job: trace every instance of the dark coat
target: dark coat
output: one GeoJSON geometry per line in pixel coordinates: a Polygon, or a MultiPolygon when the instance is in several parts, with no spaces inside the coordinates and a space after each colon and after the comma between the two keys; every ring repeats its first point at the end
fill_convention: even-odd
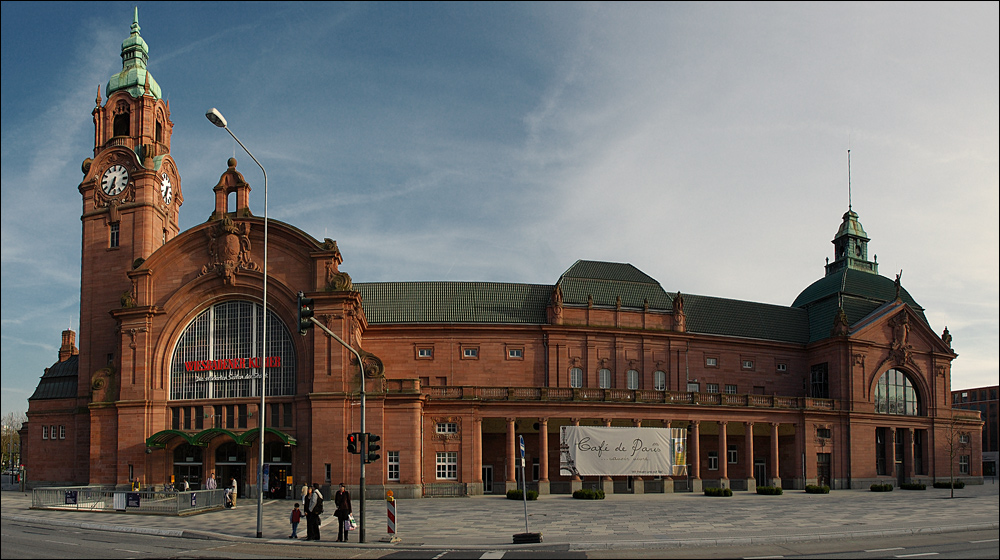
{"type": "Polygon", "coordinates": [[[338,491],[335,495],[335,503],[337,507],[335,514],[338,519],[342,520],[346,520],[352,512],[351,498],[350,494],[346,489],[342,491],[338,491]]]}

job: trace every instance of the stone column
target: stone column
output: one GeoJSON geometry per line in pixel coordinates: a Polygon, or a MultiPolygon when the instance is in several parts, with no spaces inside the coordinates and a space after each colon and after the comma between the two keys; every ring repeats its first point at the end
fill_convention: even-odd
{"type": "MultiPolygon", "coordinates": [[[[637,476],[633,478],[633,494],[644,494],[645,486],[643,477],[637,476]]],[[[642,423],[642,419],[633,419],[633,423],[634,427],[641,427],[642,423]]]]}
{"type": "Polygon", "coordinates": [[[913,428],[903,428],[903,442],[904,482],[912,482],[915,474],[914,469],[913,428]]]}
{"type": "Polygon", "coordinates": [[[780,487],[781,483],[779,467],[779,437],[778,433],[779,423],[772,422],[770,425],[771,429],[771,459],[770,472],[771,476],[770,481],[770,485],[776,487],[780,487]]]}
{"type": "Polygon", "coordinates": [[[702,481],[700,475],[700,446],[699,442],[700,434],[700,428],[699,430],[700,421],[691,421],[692,430],[691,431],[691,440],[689,443],[689,462],[691,465],[691,472],[692,492],[697,493],[703,493],[702,481]]]}
{"type": "Polygon", "coordinates": [[[754,493],[756,488],[756,481],[754,477],[754,465],[753,422],[744,422],[746,432],[745,453],[745,462],[747,475],[746,482],[748,492],[754,493]]]}
{"type": "Polygon", "coordinates": [[[721,488],[729,488],[728,467],[728,450],[727,425],[727,421],[718,421],[719,431],[719,472],[720,476],[719,483],[721,488]]]}
{"type": "Polygon", "coordinates": [[[539,495],[546,495],[550,493],[549,467],[548,460],[549,456],[548,449],[548,417],[543,418],[539,418],[539,474],[538,489],[539,495]]]}
{"type": "MultiPolygon", "coordinates": [[[[575,492],[582,489],[582,480],[580,476],[575,474],[571,479],[571,492],[575,492]]],[[[580,418],[571,418],[571,425],[575,427],[580,427],[580,418]]]]}
{"type": "Polygon", "coordinates": [[[517,490],[516,471],[516,464],[518,457],[516,451],[515,418],[507,418],[507,447],[506,460],[505,491],[517,490]]]}
{"type": "Polygon", "coordinates": [[[472,423],[473,427],[472,434],[473,442],[472,447],[473,462],[472,460],[473,478],[474,482],[469,485],[469,495],[481,495],[484,491],[484,483],[482,475],[483,470],[482,451],[482,417],[475,416],[472,423]]]}
{"type": "MultiPolygon", "coordinates": [[[[601,479],[601,486],[606,495],[614,494],[614,482],[611,476],[603,476],[601,479]]],[[[612,419],[608,418],[603,419],[605,427],[611,427],[612,419]]]]}
{"type": "MultiPolygon", "coordinates": [[[[674,489],[674,484],[672,475],[668,474],[663,477],[663,493],[673,493],[674,489]]],[[[668,429],[668,434],[671,434],[670,430],[671,426],[671,420],[662,420],[663,428],[668,429]]],[[[670,456],[670,463],[674,466],[675,455],[670,456]]]]}

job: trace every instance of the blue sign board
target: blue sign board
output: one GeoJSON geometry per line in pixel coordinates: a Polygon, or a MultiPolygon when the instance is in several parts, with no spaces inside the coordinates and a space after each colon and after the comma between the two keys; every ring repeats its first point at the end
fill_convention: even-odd
{"type": "Polygon", "coordinates": [[[525,445],[523,436],[522,434],[519,438],[520,453],[520,457],[523,458],[525,457],[525,445]]]}

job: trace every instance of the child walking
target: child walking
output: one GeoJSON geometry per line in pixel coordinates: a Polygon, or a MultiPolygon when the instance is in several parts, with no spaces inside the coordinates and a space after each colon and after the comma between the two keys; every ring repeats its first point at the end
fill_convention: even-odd
{"type": "Polygon", "coordinates": [[[300,505],[299,503],[295,503],[292,510],[290,515],[291,531],[290,539],[297,539],[297,528],[301,518],[300,505]]]}

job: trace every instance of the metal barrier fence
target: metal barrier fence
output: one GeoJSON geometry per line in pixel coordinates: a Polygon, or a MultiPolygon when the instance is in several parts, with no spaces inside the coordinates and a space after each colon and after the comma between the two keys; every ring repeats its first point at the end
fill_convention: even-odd
{"type": "Polygon", "coordinates": [[[32,509],[54,509],[99,512],[120,512],[142,514],[183,516],[224,508],[225,490],[205,490],[173,492],[134,491],[117,489],[109,486],[84,486],[82,487],[54,487],[36,488],[32,490],[32,509]]]}

